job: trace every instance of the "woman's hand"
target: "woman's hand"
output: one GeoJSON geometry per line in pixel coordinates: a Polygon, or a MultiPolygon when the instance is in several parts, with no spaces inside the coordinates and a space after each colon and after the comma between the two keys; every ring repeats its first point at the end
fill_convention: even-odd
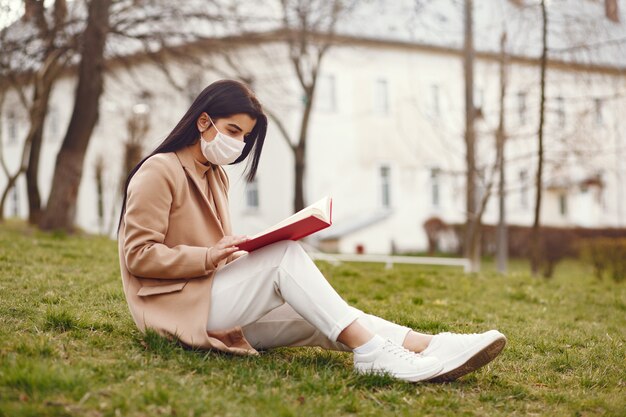
{"type": "Polygon", "coordinates": [[[236,246],[250,239],[246,236],[225,236],[221,239],[210,249],[209,254],[210,260],[213,264],[215,268],[222,260],[226,259],[231,255],[240,249],[236,246]]]}

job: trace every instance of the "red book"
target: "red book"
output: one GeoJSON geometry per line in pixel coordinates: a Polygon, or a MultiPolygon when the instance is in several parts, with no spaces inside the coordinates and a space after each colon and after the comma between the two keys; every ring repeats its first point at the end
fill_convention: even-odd
{"type": "Polygon", "coordinates": [[[332,199],[328,196],[305,208],[270,228],[256,235],[250,237],[250,240],[238,245],[239,249],[250,252],[275,242],[285,240],[298,240],[328,227],[332,224],[332,199]]]}

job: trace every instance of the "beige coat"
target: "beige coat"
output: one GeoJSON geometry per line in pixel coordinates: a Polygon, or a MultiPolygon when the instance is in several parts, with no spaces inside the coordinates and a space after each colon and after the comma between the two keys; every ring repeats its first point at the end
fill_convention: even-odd
{"type": "Polygon", "coordinates": [[[133,177],[128,188],[126,211],[120,228],[118,246],[124,292],[134,321],[141,331],[151,328],[166,336],[173,336],[188,346],[204,349],[215,349],[237,354],[258,354],[244,338],[240,328],[218,333],[207,333],[206,326],[208,318],[212,280],[216,267],[211,263],[210,248],[224,236],[231,234],[228,200],[228,178],[222,167],[210,164],[204,165],[198,143],[176,152],[153,155],[145,162],[133,177]]]}

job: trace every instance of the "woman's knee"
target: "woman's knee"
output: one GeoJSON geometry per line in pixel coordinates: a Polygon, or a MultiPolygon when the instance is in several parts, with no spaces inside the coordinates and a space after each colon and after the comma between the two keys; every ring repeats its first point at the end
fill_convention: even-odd
{"type": "Polygon", "coordinates": [[[298,242],[290,240],[284,240],[272,244],[267,246],[270,252],[275,256],[281,261],[283,260],[288,253],[293,254],[304,254],[306,253],[302,247],[298,242]]]}
{"type": "Polygon", "coordinates": [[[283,240],[273,244],[280,248],[284,251],[291,250],[302,251],[304,250],[299,242],[291,240],[283,240]]]}
{"type": "Polygon", "coordinates": [[[279,267],[283,265],[286,259],[292,259],[301,256],[308,256],[300,244],[297,242],[289,240],[285,240],[270,244],[256,251],[251,253],[251,260],[259,260],[263,266],[279,267]]]}

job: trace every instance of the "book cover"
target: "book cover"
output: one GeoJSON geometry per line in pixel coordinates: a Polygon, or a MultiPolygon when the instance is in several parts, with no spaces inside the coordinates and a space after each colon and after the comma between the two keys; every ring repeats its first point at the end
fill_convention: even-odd
{"type": "Polygon", "coordinates": [[[239,249],[250,252],[276,242],[284,240],[299,240],[316,232],[329,227],[332,223],[332,200],[329,196],[306,208],[298,212],[274,226],[252,237],[247,241],[238,245],[239,249]]]}

